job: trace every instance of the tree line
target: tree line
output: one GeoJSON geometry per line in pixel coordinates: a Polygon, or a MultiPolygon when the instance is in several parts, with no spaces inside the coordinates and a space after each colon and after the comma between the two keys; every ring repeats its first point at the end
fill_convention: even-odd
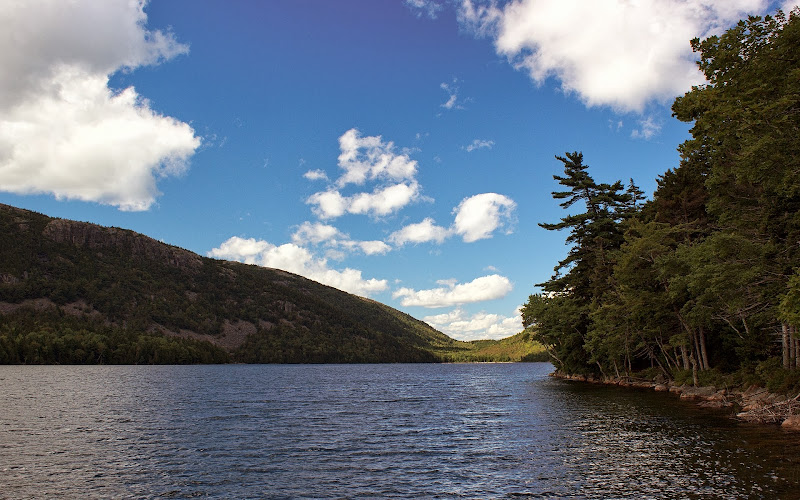
{"type": "Polygon", "coordinates": [[[679,146],[680,164],[659,176],[653,197],[648,202],[634,182],[600,183],[592,177],[580,151],[555,157],[564,165],[564,173],[553,177],[563,189],[552,194],[569,213],[558,222],[539,224],[546,230],[567,231],[568,254],[555,266],[555,273],[523,307],[523,325],[534,326],[536,339],[546,345],[559,372],[622,378],[644,371],[699,384],[712,375],[736,374],[754,381],[778,377],[785,388],[800,381],[800,343],[797,330],[800,325],[800,9],[787,15],[779,11],[775,16],[749,17],[721,35],[690,42],[707,81],[673,101],[673,117],[692,124],[691,137],[679,146]]]}

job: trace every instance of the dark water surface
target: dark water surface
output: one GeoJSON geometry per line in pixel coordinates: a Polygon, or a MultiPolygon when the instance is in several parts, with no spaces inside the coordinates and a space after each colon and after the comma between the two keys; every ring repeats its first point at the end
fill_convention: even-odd
{"type": "Polygon", "coordinates": [[[389,498],[800,498],[800,436],[771,427],[740,424],[666,394],[649,391],[599,387],[549,378],[550,364],[162,366],[0,366],[0,498],[389,498]]]}

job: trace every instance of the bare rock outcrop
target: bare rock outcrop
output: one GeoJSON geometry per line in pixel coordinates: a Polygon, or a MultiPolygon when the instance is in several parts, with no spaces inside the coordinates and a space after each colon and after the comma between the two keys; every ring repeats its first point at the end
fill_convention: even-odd
{"type": "Polygon", "coordinates": [[[160,242],[152,238],[126,230],[115,228],[109,228],[89,223],[58,219],[54,219],[47,224],[43,232],[43,236],[57,243],[64,243],[93,250],[116,249],[125,251],[137,258],[152,260],[190,272],[197,272],[203,265],[201,257],[189,251],[160,242]]]}

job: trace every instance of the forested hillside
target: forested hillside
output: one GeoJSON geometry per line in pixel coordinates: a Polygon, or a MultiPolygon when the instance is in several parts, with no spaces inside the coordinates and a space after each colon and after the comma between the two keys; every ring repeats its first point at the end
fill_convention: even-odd
{"type": "Polygon", "coordinates": [[[55,218],[0,204],[0,363],[173,363],[237,361],[246,362],[413,362],[441,360],[433,351],[442,348],[469,348],[410,316],[375,301],[355,296],[283,271],[206,258],[130,231],[55,218]]]}
{"type": "Polygon", "coordinates": [[[592,177],[581,153],[573,152],[557,157],[564,165],[564,176],[554,176],[563,189],[552,194],[568,212],[559,222],[539,224],[545,229],[566,231],[570,249],[550,280],[539,285],[543,292],[531,296],[522,311],[525,326],[535,325],[536,339],[546,345],[558,369],[563,373],[623,377],[643,371],[699,384],[713,377],[732,376],[740,381],[769,382],[776,389],[788,389],[798,382],[800,347],[796,329],[800,326],[800,9],[788,16],[751,17],[719,36],[691,42],[708,83],[694,88],[672,104],[675,118],[692,124],[691,138],[679,146],[681,163],[659,177],[654,197],[647,203],[634,183],[601,183],[592,177]]]}

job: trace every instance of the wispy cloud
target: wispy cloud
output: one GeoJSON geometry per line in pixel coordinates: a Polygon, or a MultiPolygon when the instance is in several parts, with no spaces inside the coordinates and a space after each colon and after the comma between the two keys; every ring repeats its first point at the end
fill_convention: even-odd
{"type": "Polygon", "coordinates": [[[464,149],[468,152],[472,152],[478,149],[492,149],[495,143],[493,140],[486,140],[476,139],[470,144],[461,148],[464,149]]]}
{"type": "Polygon", "coordinates": [[[315,170],[310,170],[304,173],[303,176],[305,179],[313,181],[328,181],[328,176],[323,170],[317,169],[315,170]]]}
{"type": "Polygon", "coordinates": [[[427,17],[431,19],[436,19],[440,11],[443,10],[443,5],[436,1],[432,0],[405,0],[405,5],[419,17],[427,17]]]}
{"type": "Polygon", "coordinates": [[[458,84],[458,79],[454,78],[451,83],[441,83],[440,88],[447,93],[448,97],[446,101],[439,106],[448,110],[461,110],[465,109],[464,104],[470,100],[468,99],[460,99],[459,94],[460,88],[458,84]]]}
{"type": "Polygon", "coordinates": [[[638,125],[639,127],[631,132],[631,137],[639,139],[649,140],[660,133],[662,126],[655,117],[649,116],[638,121],[638,125]]]}
{"type": "Polygon", "coordinates": [[[49,193],[59,198],[98,202],[133,211],[150,209],[159,194],[157,182],[164,177],[180,175],[188,169],[188,161],[202,143],[190,125],[160,114],[132,86],[117,93],[108,87],[109,74],[159,63],[188,52],[188,46],[177,42],[171,32],[147,30],[143,2],[77,0],[69,2],[31,0],[4,5],[0,19],[0,127],[0,190],[22,194],[49,193]]]}

